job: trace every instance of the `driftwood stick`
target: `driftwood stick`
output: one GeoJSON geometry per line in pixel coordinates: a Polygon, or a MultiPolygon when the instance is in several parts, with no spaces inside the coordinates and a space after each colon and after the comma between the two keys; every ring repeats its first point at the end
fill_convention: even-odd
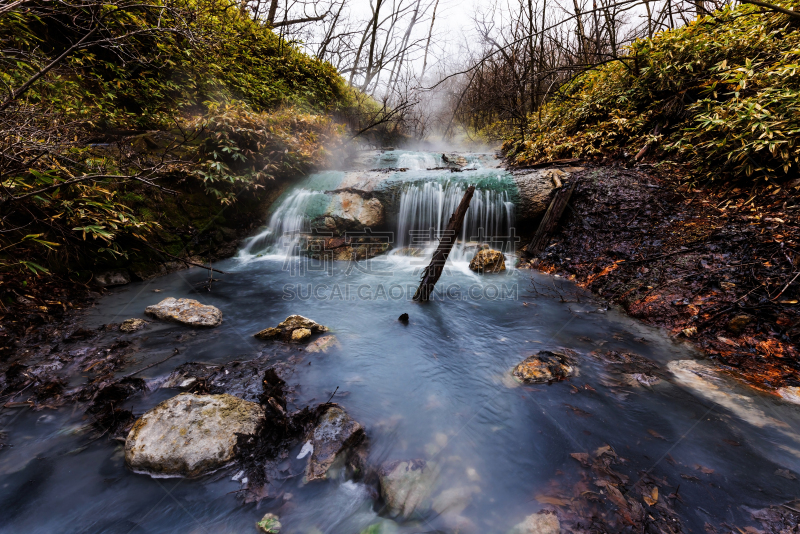
{"type": "Polygon", "coordinates": [[[464,219],[474,193],[475,187],[469,186],[462,199],[456,211],[451,217],[447,227],[440,239],[437,249],[433,255],[431,261],[422,274],[422,280],[412,300],[425,302],[429,300],[436,284],[441,275],[452,247],[461,231],[464,219]]]}
{"type": "Polygon", "coordinates": [[[531,242],[527,248],[528,255],[536,255],[542,251],[550,234],[555,228],[563,212],[567,205],[578,180],[573,178],[572,183],[557,190],[531,242]]]}

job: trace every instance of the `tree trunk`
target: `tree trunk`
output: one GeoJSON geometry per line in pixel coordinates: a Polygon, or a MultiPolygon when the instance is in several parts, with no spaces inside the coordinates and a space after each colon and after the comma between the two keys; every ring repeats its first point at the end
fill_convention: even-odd
{"type": "Polygon", "coordinates": [[[427,67],[427,63],[428,53],[432,35],[432,33],[436,17],[437,7],[438,9],[439,0],[436,0],[433,10],[429,32],[427,38],[424,54],[423,65],[421,74],[420,79],[423,79],[427,67]]]}
{"type": "Polygon", "coordinates": [[[475,188],[474,186],[469,186],[462,199],[455,213],[451,216],[447,228],[441,237],[437,249],[433,255],[430,263],[425,269],[422,274],[422,280],[413,298],[416,301],[424,302],[428,301],[443,270],[450,252],[460,233],[463,226],[463,222],[471,201],[475,188]]]}
{"type": "Polygon", "coordinates": [[[271,2],[267,18],[267,23],[270,25],[274,24],[277,9],[279,0],[271,0],[271,2]]]}
{"type": "Polygon", "coordinates": [[[555,228],[565,208],[578,181],[578,178],[572,178],[572,183],[568,186],[563,187],[556,191],[555,195],[538,228],[536,233],[526,251],[528,255],[535,255],[541,252],[544,248],[550,234],[555,228]]]}

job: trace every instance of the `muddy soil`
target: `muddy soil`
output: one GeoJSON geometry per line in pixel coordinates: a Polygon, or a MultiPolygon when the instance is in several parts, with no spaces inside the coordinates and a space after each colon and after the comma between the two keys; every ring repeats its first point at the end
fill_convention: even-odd
{"type": "Polygon", "coordinates": [[[677,176],[616,167],[590,168],[574,176],[579,181],[558,228],[549,241],[547,248],[527,264],[542,271],[564,275],[644,322],[666,328],[672,335],[692,342],[723,369],[758,388],[769,391],[788,386],[800,386],[800,364],[797,343],[800,339],[800,256],[797,242],[799,205],[794,205],[797,184],[776,184],[769,182],[748,187],[718,184],[696,187],[682,182],[677,176]]]}

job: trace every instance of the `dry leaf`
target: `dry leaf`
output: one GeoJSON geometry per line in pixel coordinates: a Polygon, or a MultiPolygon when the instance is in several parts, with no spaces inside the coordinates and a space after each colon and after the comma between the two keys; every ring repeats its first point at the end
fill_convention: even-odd
{"type": "Polygon", "coordinates": [[[614,457],[618,456],[617,455],[613,450],[610,445],[605,445],[601,447],[600,447],[594,451],[594,456],[598,457],[604,454],[608,454],[614,457]]]}
{"type": "Polygon", "coordinates": [[[565,506],[570,504],[566,501],[556,497],[539,494],[540,495],[536,495],[535,499],[539,502],[543,504],[548,504],[556,506],[565,506]]]}
{"type": "Polygon", "coordinates": [[[649,506],[653,506],[657,503],[658,499],[658,489],[657,487],[653,487],[653,488],[650,495],[649,496],[645,495],[643,498],[645,503],[649,505],[649,506]]]}
{"type": "Polygon", "coordinates": [[[580,462],[583,466],[588,467],[592,466],[589,460],[589,455],[586,453],[571,453],[570,456],[580,462]]]}

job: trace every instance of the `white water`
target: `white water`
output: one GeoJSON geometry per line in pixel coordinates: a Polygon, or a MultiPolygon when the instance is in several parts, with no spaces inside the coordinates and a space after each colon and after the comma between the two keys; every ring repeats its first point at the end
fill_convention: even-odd
{"type": "MultiPolygon", "coordinates": [[[[456,210],[465,192],[466,184],[462,182],[442,182],[433,181],[420,184],[411,184],[402,193],[397,221],[397,247],[425,247],[441,236],[448,224],[450,217],[456,210]]],[[[514,205],[509,201],[507,192],[476,189],[465,218],[460,238],[460,247],[469,242],[489,242],[499,246],[506,242],[514,222],[514,205]]]]}
{"type": "Polygon", "coordinates": [[[431,153],[401,153],[397,160],[397,167],[413,170],[423,170],[442,166],[443,162],[440,156],[437,156],[431,153]]]}
{"type": "MultiPolygon", "coordinates": [[[[395,249],[413,248],[426,249],[436,245],[470,183],[479,183],[488,179],[501,180],[494,170],[485,166],[488,156],[479,154],[465,154],[467,169],[486,169],[489,173],[478,171],[454,175],[447,169],[431,171],[427,169],[444,165],[442,154],[398,151],[378,155],[367,166],[374,165],[405,168],[410,170],[387,175],[387,181],[407,181],[401,186],[399,202],[386,206],[387,227],[372,229],[393,231],[395,249]]],[[[320,204],[329,201],[324,191],[337,188],[334,182],[316,180],[312,175],[299,187],[291,191],[279,202],[266,227],[256,235],[248,240],[239,254],[239,259],[248,260],[260,257],[295,256],[299,254],[297,248],[301,235],[311,231],[311,213],[318,217],[322,212],[320,204]]],[[[466,253],[471,253],[475,243],[485,243],[509,253],[514,252],[509,237],[514,231],[514,206],[507,191],[478,185],[474,194],[459,239],[451,254],[453,261],[469,260],[466,253]]]]}
{"type": "Polygon", "coordinates": [[[266,253],[286,255],[293,255],[297,244],[302,234],[310,231],[308,219],[306,213],[308,205],[312,198],[323,193],[300,188],[294,191],[282,202],[272,215],[266,228],[248,240],[238,255],[242,258],[249,258],[266,253]]]}

